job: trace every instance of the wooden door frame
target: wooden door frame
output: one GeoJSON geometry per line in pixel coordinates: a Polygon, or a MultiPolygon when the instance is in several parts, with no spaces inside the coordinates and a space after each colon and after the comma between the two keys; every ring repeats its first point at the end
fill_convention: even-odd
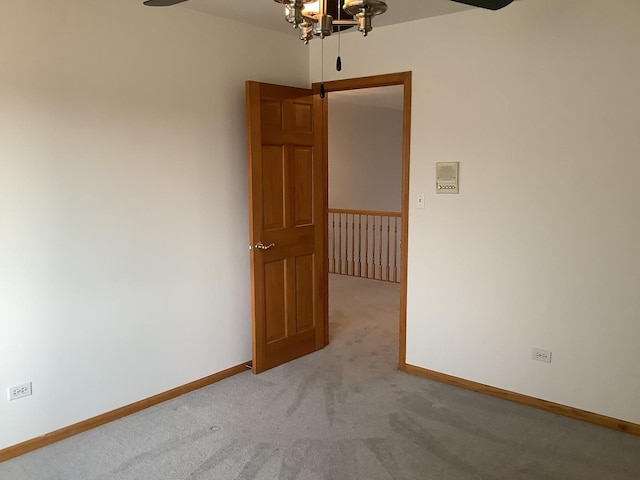
{"type": "MultiPolygon", "coordinates": [[[[332,92],[398,85],[403,85],[402,167],[401,216],[402,221],[401,236],[401,257],[399,331],[398,370],[406,371],[406,328],[407,294],[408,238],[409,187],[411,115],[412,71],[324,82],[324,90],[328,93],[332,92]]],[[[323,300],[325,304],[325,344],[329,344],[328,305],[328,170],[328,95],[322,100],[323,134],[323,142],[322,155],[325,191],[323,208],[324,212],[325,232],[323,247],[323,254],[325,259],[324,276],[325,280],[323,300]]],[[[319,95],[321,83],[313,83],[313,92],[319,95]]]]}

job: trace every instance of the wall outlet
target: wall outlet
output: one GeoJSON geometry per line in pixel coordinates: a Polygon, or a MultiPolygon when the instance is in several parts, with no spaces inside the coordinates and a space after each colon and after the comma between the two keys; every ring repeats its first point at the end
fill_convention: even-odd
{"type": "Polygon", "coordinates": [[[532,351],[532,359],[548,363],[551,363],[552,352],[547,350],[537,348],[533,348],[532,351]]]}
{"type": "Polygon", "coordinates": [[[14,400],[28,396],[32,395],[32,383],[30,382],[21,385],[13,386],[8,389],[8,397],[9,401],[14,400]]]}

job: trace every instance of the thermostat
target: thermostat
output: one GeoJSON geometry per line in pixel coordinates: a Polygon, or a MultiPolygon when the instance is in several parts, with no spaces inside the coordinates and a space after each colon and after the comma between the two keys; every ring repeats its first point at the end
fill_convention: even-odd
{"type": "Polygon", "coordinates": [[[436,165],[436,194],[455,194],[459,193],[458,182],[458,178],[459,162],[438,162],[436,165]]]}

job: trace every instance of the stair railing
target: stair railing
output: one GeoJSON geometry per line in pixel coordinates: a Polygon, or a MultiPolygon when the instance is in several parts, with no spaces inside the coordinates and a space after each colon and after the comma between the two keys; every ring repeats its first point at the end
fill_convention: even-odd
{"type": "Polygon", "coordinates": [[[338,274],[400,283],[400,259],[401,213],[397,212],[344,209],[328,209],[329,245],[329,272],[338,274]]]}

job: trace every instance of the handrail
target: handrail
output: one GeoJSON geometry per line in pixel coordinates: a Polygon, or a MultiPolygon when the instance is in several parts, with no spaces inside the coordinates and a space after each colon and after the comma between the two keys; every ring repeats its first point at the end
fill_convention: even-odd
{"type": "Polygon", "coordinates": [[[329,208],[328,211],[330,213],[353,214],[360,214],[374,216],[380,216],[401,217],[401,212],[400,212],[369,210],[347,209],[343,209],[329,208]]]}

